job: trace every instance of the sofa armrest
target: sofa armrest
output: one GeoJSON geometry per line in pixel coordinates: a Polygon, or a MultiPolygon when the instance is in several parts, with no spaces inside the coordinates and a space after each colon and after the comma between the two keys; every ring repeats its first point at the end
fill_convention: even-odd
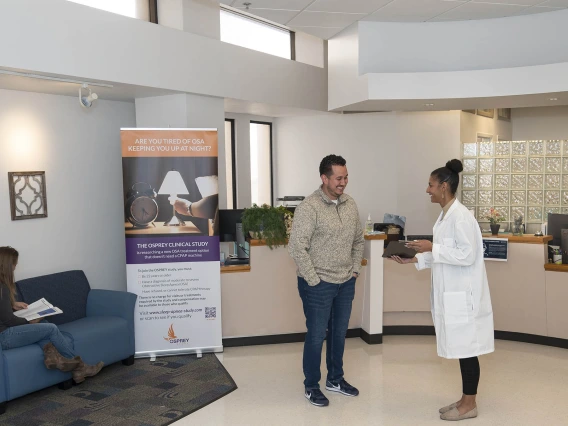
{"type": "Polygon", "coordinates": [[[131,334],[131,339],[132,355],[135,351],[134,336],[134,312],[137,296],[136,294],[128,292],[117,291],[97,289],[91,289],[87,299],[86,317],[101,316],[115,316],[120,317],[126,320],[131,334]]]}
{"type": "Polygon", "coordinates": [[[7,382],[6,377],[7,371],[5,371],[5,369],[3,353],[1,346],[0,347],[0,377],[1,381],[0,388],[0,403],[6,402],[7,398],[7,392],[6,388],[7,382]]]}

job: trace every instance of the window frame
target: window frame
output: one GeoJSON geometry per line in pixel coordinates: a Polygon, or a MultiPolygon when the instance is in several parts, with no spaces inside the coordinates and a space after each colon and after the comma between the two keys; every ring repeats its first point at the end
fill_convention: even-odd
{"type": "MultiPolygon", "coordinates": [[[[273,122],[267,122],[255,120],[250,120],[249,125],[249,135],[250,133],[250,124],[269,125],[269,153],[270,175],[270,206],[274,206],[274,178],[273,155],[273,122]]],[[[249,144],[250,146],[250,139],[249,144]]]]}
{"type": "Polygon", "coordinates": [[[227,204],[227,209],[237,209],[237,173],[236,166],[237,168],[236,155],[236,130],[235,128],[236,124],[236,120],[229,118],[225,118],[225,122],[231,123],[231,163],[232,187],[233,203],[232,207],[227,204]]]}
{"type": "Polygon", "coordinates": [[[150,16],[149,22],[151,23],[158,24],[158,8],[157,4],[158,0],[149,0],[149,18],[150,16]]]}

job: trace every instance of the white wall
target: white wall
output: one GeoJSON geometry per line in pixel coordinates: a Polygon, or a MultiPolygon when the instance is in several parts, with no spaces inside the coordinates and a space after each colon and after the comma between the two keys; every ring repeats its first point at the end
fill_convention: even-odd
{"type": "Polygon", "coordinates": [[[512,110],[512,131],[514,140],[529,140],[568,139],[568,106],[562,106],[558,107],[522,108],[512,110]]]}
{"type": "Polygon", "coordinates": [[[19,250],[21,256],[16,274],[17,279],[74,269],[84,270],[93,288],[126,290],[124,234],[124,218],[120,135],[119,128],[135,126],[134,104],[100,100],[90,109],[81,108],[76,97],[68,97],[13,91],[0,90],[0,142],[2,149],[0,160],[0,198],[3,204],[0,209],[0,245],[10,245],[19,250]],[[10,221],[9,192],[6,176],[8,171],[46,171],[48,218],[10,221]]]}
{"type": "Polygon", "coordinates": [[[321,159],[328,154],[342,155],[347,161],[350,182],[346,191],[356,199],[362,222],[370,212],[374,222],[381,222],[385,212],[406,215],[408,223],[407,232],[431,234],[433,225],[439,213],[439,206],[431,204],[425,192],[430,173],[451,158],[460,158],[460,120],[458,111],[443,112],[354,114],[346,115],[335,114],[275,119],[275,147],[276,175],[275,196],[294,195],[310,195],[321,183],[318,170],[321,159]]]}
{"type": "Polygon", "coordinates": [[[568,10],[557,12],[498,19],[444,22],[410,23],[358,22],[329,40],[329,92],[328,111],[357,111],[424,110],[424,103],[434,103],[437,110],[476,108],[505,108],[543,104],[546,94],[560,94],[568,91],[568,40],[567,36],[568,10]],[[538,28],[538,35],[533,32],[533,28],[538,28]],[[536,96],[543,93],[542,99],[536,96]],[[376,102],[364,104],[369,100],[376,102]]]}
{"type": "Polygon", "coordinates": [[[189,32],[218,40],[220,39],[220,12],[219,1],[215,0],[158,0],[157,7],[158,20],[159,24],[180,30],[189,32]]]}
{"type": "Polygon", "coordinates": [[[328,41],[328,109],[331,110],[369,99],[369,90],[367,76],[360,75],[359,68],[359,45],[358,24],[356,23],[328,41]]]}
{"type": "Polygon", "coordinates": [[[297,31],[295,33],[295,60],[303,63],[322,68],[326,66],[324,59],[324,40],[309,34],[297,31]]]}
{"type": "Polygon", "coordinates": [[[171,90],[181,92],[259,102],[308,109],[327,110],[327,93],[326,70],[233,45],[209,38],[87,7],[63,0],[3,0],[0,16],[0,40],[10,40],[10,43],[3,43],[0,58],[0,67],[26,70],[34,72],[63,75],[86,80],[98,80],[171,90]]]}
{"type": "Polygon", "coordinates": [[[568,10],[554,12],[495,19],[443,22],[398,23],[390,22],[359,22],[360,43],[360,73],[392,73],[457,71],[495,69],[532,66],[568,62],[568,10]]]}
{"type": "Polygon", "coordinates": [[[460,112],[460,138],[461,142],[475,142],[477,139],[477,134],[480,133],[493,136],[493,141],[502,140],[512,140],[512,130],[513,126],[511,121],[498,120],[497,116],[497,112],[495,109],[493,118],[491,118],[465,112],[460,112]]]}

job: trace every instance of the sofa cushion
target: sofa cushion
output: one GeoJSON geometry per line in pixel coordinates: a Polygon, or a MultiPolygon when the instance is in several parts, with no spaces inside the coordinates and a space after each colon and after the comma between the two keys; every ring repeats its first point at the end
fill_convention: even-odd
{"type": "Polygon", "coordinates": [[[130,345],[131,334],[126,320],[120,317],[112,316],[90,316],[59,326],[59,329],[72,335],[74,343],[74,348],[77,354],[81,356],[86,363],[93,364],[102,361],[107,365],[128,358],[132,353],[130,345]]]}
{"type": "Polygon", "coordinates": [[[27,394],[65,381],[72,377],[72,373],[64,373],[57,370],[48,370],[44,364],[44,355],[42,350],[38,344],[32,344],[23,347],[1,351],[3,360],[5,376],[4,379],[6,389],[7,399],[11,400],[27,394]]]}
{"type": "Polygon", "coordinates": [[[88,281],[83,271],[79,270],[69,271],[26,279],[16,282],[19,300],[29,304],[35,302],[43,297],[49,302],[63,311],[63,313],[46,318],[46,320],[57,325],[63,324],[86,317],[86,309],[87,299],[90,289],[88,281]]]}

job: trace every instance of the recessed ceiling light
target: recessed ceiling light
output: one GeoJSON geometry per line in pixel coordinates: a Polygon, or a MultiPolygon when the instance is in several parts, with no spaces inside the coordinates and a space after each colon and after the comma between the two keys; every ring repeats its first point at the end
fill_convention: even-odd
{"type": "Polygon", "coordinates": [[[559,99],[554,97],[553,98],[549,98],[550,101],[556,101],[559,99]]]}
{"type": "Polygon", "coordinates": [[[435,105],[432,103],[427,103],[425,104],[424,105],[424,106],[429,107],[431,107],[435,105]]]}

